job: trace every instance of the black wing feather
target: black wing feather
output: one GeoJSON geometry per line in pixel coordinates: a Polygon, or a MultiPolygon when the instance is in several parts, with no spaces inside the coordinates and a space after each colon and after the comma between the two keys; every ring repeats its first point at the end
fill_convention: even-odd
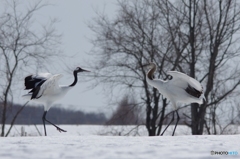
{"type": "Polygon", "coordinates": [[[36,97],[39,91],[41,86],[47,79],[42,77],[39,77],[39,78],[32,76],[34,75],[30,75],[26,77],[25,80],[25,90],[27,90],[32,89],[28,92],[31,93],[32,93],[32,95],[31,99],[37,98],[36,97]]]}
{"type": "Polygon", "coordinates": [[[196,89],[188,84],[188,86],[185,90],[188,94],[193,96],[197,98],[199,98],[202,94],[202,92],[197,90],[198,89],[196,89]]]}

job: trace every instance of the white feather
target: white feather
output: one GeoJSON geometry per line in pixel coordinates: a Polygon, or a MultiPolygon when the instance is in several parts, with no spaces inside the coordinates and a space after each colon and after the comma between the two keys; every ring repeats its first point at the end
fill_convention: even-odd
{"type": "Polygon", "coordinates": [[[40,90],[37,96],[37,97],[44,96],[49,96],[51,97],[57,95],[55,94],[60,94],[57,92],[61,91],[59,86],[58,82],[61,77],[63,77],[63,75],[59,74],[57,74],[52,76],[44,82],[41,86],[40,90]]]}
{"type": "Polygon", "coordinates": [[[191,77],[187,75],[180,72],[174,71],[168,71],[167,73],[173,77],[172,80],[169,81],[169,84],[174,85],[178,87],[185,88],[183,89],[187,88],[188,84],[196,89],[196,90],[200,91],[204,90],[203,89],[201,85],[198,81],[191,77]]]}

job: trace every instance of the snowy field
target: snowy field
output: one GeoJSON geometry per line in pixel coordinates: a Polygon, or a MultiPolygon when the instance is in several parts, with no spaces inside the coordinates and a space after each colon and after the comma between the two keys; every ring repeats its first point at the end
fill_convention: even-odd
{"type": "MultiPolygon", "coordinates": [[[[35,126],[15,126],[10,137],[0,139],[0,159],[59,159],[63,158],[70,159],[136,159],[171,159],[180,158],[184,159],[189,158],[189,159],[196,158],[202,159],[221,158],[223,159],[228,158],[240,158],[240,135],[209,135],[197,136],[187,135],[189,130],[182,131],[185,129],[180,126],[177,128],[177,132],[183,131],[174,137],[168,135],[164,136],[150,137],[146,136],[146,131],[144,127],[138,127],[138,134],[131,129],[134,127],[124,127],[112,128],[100,126],[77,126],[61,125],[60,127],[69,131],[65,133],[59,133],[53,126],[47,126],[48,137],[40,136],[35,126]],[[112,136],[112,134],[117,135],[124,135],[126,129],[131,130],[132,135],[137,135],[135,136],[112,136]],[[210,151],[216,151],[221,154],[212,155],[210,151]],[[24,134],[28,136],[21,137],[20,135],[24,135],[24,134]],[[120,130],[121,130],[123,134],[119,134],[120,130]]],[[[42,126],[38,124],[37,128],[41,133],[43,131],[42,126]]],[[[170,134],[171,129],[167,132],[170,134]]]]}

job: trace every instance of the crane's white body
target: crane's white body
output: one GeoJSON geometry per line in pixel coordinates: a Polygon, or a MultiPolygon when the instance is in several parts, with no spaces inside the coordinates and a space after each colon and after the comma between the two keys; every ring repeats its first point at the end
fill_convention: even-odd
{"type": "Polygon", "coordinates": [[[160,79],[155,79],[154,80],[153,75],[156,69],[156,65],[155,63],[151,63],[150,65],[151,67],[146,76],[147,83],[152,86],[158,89],[159,92],[171,102],[174,109],[173,113],[173,117],[169,124],[168,124],[164,130],[161,135],[163,135],[166,130],[173,121],[174,119],[174,112],[176,112],[177,116],[177,121],[174,128],[172,136],[174,136],[174,135],[178,122],[180,119],[178,112],[178,103],[184,103],[188,104],[191,103],[195,103],[202,104],[204,99],[205,99],[203,92],[203,88],[201,84],[196,80],[194,78],[190,77],[187,75],[180,72],[174,71],[170,71],[169,70],[168,75],[170,75],[171,79],[165,81],[160,79]]]}
{"type": "MultiPolygon", "coordinates": [[[[60,74],[52,75],[49,73],[41,73],[34,77],[35,78],[46,80],[41,86],[41,87],[36,97],[37,98],[32,99],[35,103],[36,102],[40,103],[44,105],[44,110],[47,111],[48,111],[53,103],[58,100],[64,97],[66,94],[72,87],[61,85],[58,84],[59,79],[64,76],[60,74]]],[[[32,93],[30,93],[23,95],[23,97],[28,100],[31,100],[32,95],[32,93]]]]}
{"type": "Polygon", "coordinates": [[[180,103],[188,104],[191,103],[195,103],[202,104],[205,98],[203,94],[198,98],[191,95],[186,92],[186,89],[188,86],[189,85],[194,88],[200,92],[203,92],[203,89],[200,83],[196,80],[180,72],[174,71],[169,71],[168,74],[172,76],[172,79],[170,80],[166,80],[166,81],[159,79],[149,79],[148,77],[146,78],[148,83],[149,84],[154,87],[157,88],[160,93],[169,100],[170,100],[174,108],[174,110],[177,110],[178,109],[177,104],[180,103]]]}

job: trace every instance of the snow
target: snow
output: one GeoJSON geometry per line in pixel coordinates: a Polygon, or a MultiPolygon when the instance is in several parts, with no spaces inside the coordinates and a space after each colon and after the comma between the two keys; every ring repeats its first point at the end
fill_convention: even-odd
{"type": "MultiPolygon", "coordinates": [[[[166,158],[171,159],[180,158],[184,159],[189,158],[207,159],[212,158],[239,158],[240,148],[240,135],[210,135],[194,136],[190,135],[168,136],[157,136],[153,137],[143,136],[108,136],[98,135],[100,130],[102,130],[106,127],[100,126],[71,126],[61,125],[60,127],[69,131],[66,133],[60,133],[53,129],[48,124],[47,131],[49,136],[26,136],[22,137],[18,136],[12,137],[0,138],[0,159],[59,159],[63,158],[72,159],[96,159],[94,158],[103,159],[153,159],[166,158]],[[237,153],[237,155],[211,155],[211,151],[225,151],[237,153]],[[79,132],[81,130],[81,135],[79,132]],[[74,133],[74,131],[78,133],[74,133]]],[[[25,131],[33,132],[34,128],[36,130],[34,126],[26,126],[25,131]]],[[[13,132],[20,127],[21,126],[14,128],[13,132]]],[[[39,131],[42,131],[39,124],[39,131]]]]}

